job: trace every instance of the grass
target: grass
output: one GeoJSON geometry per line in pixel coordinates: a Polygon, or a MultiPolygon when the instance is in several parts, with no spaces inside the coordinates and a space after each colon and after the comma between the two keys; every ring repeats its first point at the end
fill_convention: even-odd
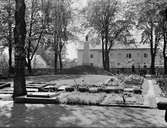
{"type": "MultiPolygon", "coordinates": [[[[77,66],[69,68],[68,68],[61,70],[63,71],[58,71],[57,74],[93,74],[108,75],[113,75],[109,72],[104,70],[104,69],[96,67],[90,66],[77,66]]],[[[47,69],[34,69],[32,70],[32,74],[30,74],[35,76],[38,75],[53,75],[54,73],[54,69],[49,69],[45,68],[47,69]]],[[[29,75],[28,72],[29,71],[26,71],[26,75],[29,75]]]]}
{"type": "Polygon", "coordinates": [[[71,93],[65,92],[61,94],[58,96],[58,98],[60,103],[65,104],[72,104],[87,105],[96,105],[100,104],[103,100],[105,98],[106,94],[102,93],[95,94],[87,93],[73,92],[71,93]]]}
{"type": "MultiPolygon", "coordinates": [[[[95,67],[91,66],[74,66],[76,67],[67,68],[57,72],[56,75],[60,75],[64,74],[68,75],[69,74],[78,75],[82,75],[80,74],[85,75],[91,74],[98,75],[113,75],[112,73],[107,71],[102,68],[95,67]]],[[[54,68],[44,68],[40,69],[32,69],[32,73],[30,75],[27,69],[25,71],[25,75],[28,76],[35,76],[48,75],[52,75],[56,74],[54,72],[54,68]]],[[[5,76],[1,75],[3,76],[0,75],[0,80],[9,79],[14,77],[14,74],[10,74],[9,76],[5,76]]]]}

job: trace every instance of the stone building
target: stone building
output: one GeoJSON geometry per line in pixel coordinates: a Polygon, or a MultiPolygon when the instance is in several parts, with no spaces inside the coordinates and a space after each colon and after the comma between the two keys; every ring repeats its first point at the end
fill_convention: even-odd
{"type": "MultiPolygon", "coordinates": [[[[110,52],[110,68],[148,68],[150,67],[151,59],[150,50],[149,46],[145,45],[129,45],[127,46],[119,44],[114,46],[113,47],[110,52]]],[[[78,65],[89,65],[97,67],[102,67],[102,54],[101,45],[99,45],[92,47],[89,42],[88,39],[84,44],[84,45],[79,48],[78,49],[78,65]]],[[[162,67],[163,65],[163,58],[159,49],[158,48],[155,65],[157,67],[162,67]]]]}

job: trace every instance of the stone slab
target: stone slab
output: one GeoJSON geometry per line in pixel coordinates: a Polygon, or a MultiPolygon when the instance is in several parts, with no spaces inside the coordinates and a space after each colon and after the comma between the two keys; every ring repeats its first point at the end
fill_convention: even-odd
{"type": "Polygon", "coordinates": [[[0,89],[6,88],[11,86],[10,83],[0,83],[0,89]]]}
{"type": "Polygon", "coordinates": [[[14,100],[15,103],[23,103],[38,104],[57,104],[58,103],[58,99],[56,97],[48,98],[34,97],[20,96],[18,98],[17,96],[14,100]]]}
{"type": "Polygon", "coordinates": [[[30,92],[32,93],[28,93],[27,96],[28,97],[35,97],[48,98],[54,97],[60,94],[60,93],[44,92],[30,92]]]}

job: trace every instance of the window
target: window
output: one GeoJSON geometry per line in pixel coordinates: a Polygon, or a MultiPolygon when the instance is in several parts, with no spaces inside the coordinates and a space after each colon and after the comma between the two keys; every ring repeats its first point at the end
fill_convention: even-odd
{"type": "Polygon", "coordinates": [[[121,53],[118,53],[118,56],[121,56],[121,53]]]}
{"type": "Polygon", "coordinates": [[[93,63],[90,63],[91,66],[93,66],[93,63]]]}
{"type": "Polygon", "coordinates": [[[117,63],[118,66],[120,66],[120,63],[117,63]]]}
{"type": "Polygon", "coordinates": [[[146,53],[144,53],[144,58],[147,58],[148,56],[148,54],[146,53]]]}
{"type": "Polygon", "coordinates": [[[131,58],[131,54],[129,54],[129,58],[131,58]]]}
{"type": "Polygon", "coordinates": [[[129,59],[133,57],[132,56],[131,53],[128,53],[127,55],[127,59],[128,57],[129,59]]]}
{"type": "Polygon", "coordinates": [[[93,58],[93,54],[92,55],[91,53],[90,58],[93,58]]]}
{"type": "Polygon", "coordinates": [[[144,65],[144,68],[147,68],[147,65],[144,65]]]}

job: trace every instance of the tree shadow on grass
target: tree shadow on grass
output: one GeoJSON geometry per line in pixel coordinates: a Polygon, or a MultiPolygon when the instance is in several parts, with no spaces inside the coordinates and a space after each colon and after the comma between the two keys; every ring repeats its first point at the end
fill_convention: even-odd
{"type": "Polygon", "coordinates": [[[159,112],[159,110],[153,109],[132,108],[113,107],[106,107],[88,106],[83,106],[82,105],[82,109],[80,108],[81,106],[75,106],[77,107],[73,107],[73,110],[72,107],[67,107],[71,112],[72,109],[74,115],[75,115],[79,118],[77,119],[87,120],[85,119],[89,120],[91,126],[100,127],[166,127],[167,125],[159,112]],[[79,108],[81,109],[78,109],[79,108]]]}
{"type": "Polygon", "coordinates": [[[15,127],[89,127],[143,127],[166,127],[167,125],[163,120],[164,120],[161,114],[158,113],[161,111],[154,109],[150,109],[132,108],[112,107],[108,107],[86,106],[81,106],[73,105],[75,106],[63,105],[56,105],[52,104],[48,105],[44,104],[14,104],[10,106],[8,105],[4,106],[6,107],[1,107],[0,112],[0,126],[2,127],[6,126],[15,127]]]}
{"type": "Polygon", "coordinates": [[[1,121],[4,123],[0,125],[0,126],[5,127],[5,126],[12,127],[80,127],[76,125],[75,122],[62,122],[64,121],[59,119],[63,116],[67,116],[71,114],[71,112],[67,110],[63,107],[59,105],[33,104],[15,104],[15,102],[11,108],[7,110],[9,114],[8,114],[1,116],[0,117],[1,121]]]}

